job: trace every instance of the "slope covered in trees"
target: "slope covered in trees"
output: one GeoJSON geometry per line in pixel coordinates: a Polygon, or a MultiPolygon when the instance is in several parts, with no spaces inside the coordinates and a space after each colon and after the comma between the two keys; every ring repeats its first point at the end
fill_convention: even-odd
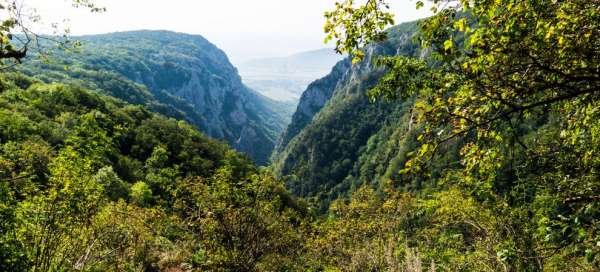
{"type": "MultiPolygon", "coordinates": [[[[277,158],[275,168],[297,194],[317,197],[316,202],[326,204],[340,195],[350,193],[350,197],[332,202],[325,223],[320,225],[322,252],[330,252],[332,266],[353,270],[408,270],[480,271],[598,271],[598,197],[600,184],[598,174],[598,97],[600,86],[598,3],[593,1],[483,1],[434,1],[434,16],[419,23],[416,42],[426,54],[391,54],[373,62],[385,71],[361,82],[366,85],[358,95],[377,104],[350,104],[348,97],[334,95],[277,158]],[[355,118],[368,109],[382,118],[355,118]],[[349,139],[358,139],[356,148],[349,139]],[[395,256],[407,257],[399,263],[395,256]]],[[[350,52],[359,67],[372,63],[371,44],[386,35],[381,30],[393,18],[386,10],[386,0],[354,5],[353,1],[340,1],[335,11],[328,13],[326,31],[336,40],[339,52],[350,52]]]]}
{"type": "Polygon", "coordinates": [[[259,164],[266,163],[277,138],[289,118],[289,105],[271,100],[251,90],[243,85],[235,67],[231,65],[225,53],[200,36],[161,31],[135,31],[92,36],[74,37],[83,45],[73,52],[52,51],[49,62],[34,57],[19,67],[19,71],[46,82],[73,82],[121,99],[130,103],[148,106],[151,110],[186,121],[197,126],[209,136],[225,140],[237,150],[247,153],[259,164]]]}
{"type": "MultiPolygon", "coordinates": [[[[211,140],[184,121],[167,118],[153,111],[186,115],[185,111],[153,98],[157,95],[119,73],[95,78],[78,77],[63,68],[48,68],[37,74],[39,62],[21,68],[21,72],[2,71],[0,75],[0,270],[13,271],[594,271],[600,270],[600,239],[598,227],[600,216],[600,121],[600,7],[597,1],[550,1],[518,0],[434,1],[434,16],[419,22],[404,24],[382,33],[392,17],[384,0],[363,1],[342,1],[327,16],[326,30],[336,41],[338,51],[351,53],[353,57],[338,65],[332,74],[312,85],[275,159],[274,168],[294,194],[306,197],[308,201],[292,197],[277,179],[219,141],[211,140]],[[104,84],[102,78],[122,80],[117,84],[104,84]],[[121,92],[109,86],[122,86],[121,92]]],[[[0,54],[15,54],[14,50],[4,38],[0,54]]]]}
{"type": "MultiPolygon", "coordinates": [[[[288,176],[290,189],[297,194],[304,197],[319,197],[325,204],[349,192],[351,188],[359,188],[363,183],[374,181],[375,175],[383,176],[392,157],[398,156],[398,147],[391,147],[377,139],[377,135],[391,141],[400,141],[397,137],[393,138],[383,137],[392,135],[394,130],[401,130],[398,125],[405,127],[405,115],[409,107],[400,103],[372,103],[364,93],[374,86],[384,71],[371,62],[378,56],[400,54],[418,56],[421,52],[413,40],[417,29],[416,21],[400,25],[389,30],[389,39],[384,43],[371,46],[367,49],[367,60],[357,65],[351,65],[351,59],[344,60],[337,64],[330,75],[311,84],[304,94],[297,111],[277,146],[273,164],[275,172],[282,176],[288,176]],[[366,153],[372,153],[382,158],[365,158],[366,153]]],[[[390,169],[389,174],[394,175],[399,169],[390,169]]]]}
{"type": "Polygon", "coordinates": [[[128,104],[74,85],[48,84],[17,74],[3,73],[0,82],[0,236],[0,271],[164,271],[168,269],[189,269],[246,271],[264,267],[284,267],[290,265],[284,258],[292,259],[299,236],[292,228],[303,210],[269,174],[258,171],[250,160],[217,141],[208,138],[186,123],[152,113],[142,107],[128,104]]]}

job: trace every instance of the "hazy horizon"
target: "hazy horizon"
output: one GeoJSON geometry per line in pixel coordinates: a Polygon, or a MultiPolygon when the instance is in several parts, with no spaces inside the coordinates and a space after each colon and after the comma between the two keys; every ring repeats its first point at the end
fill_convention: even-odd
{"type": "MultiPolygon", "coordinates": [[[[66,18],[72,35],[88,35],[135,30],[166,30],[201,35],[226,52],[232,62],[237,65],[252,59],[288,56],[300,52],[332,47],[323,43],[325,36],[323,32],[324,12],[333,8],[335,0],[306,0],[302,1],[280,0],[260,0],[250,1],[246,0],[200,1],[172,0],[167,3],[162,0],[97,0],[98,4],[107,8],[106,12],[98,14],[91,14],[85,10],[72,8],[68,1],[26,0],[27,5],[36,9],[45,22],[61,22],[66,18]]],[[[425,17],[430,13],[425,9],[415,11],[415,1],[408,0],[404,1],[399,0],[391,2],[391,7],[396,15],[396,24],[425,17]]]]}

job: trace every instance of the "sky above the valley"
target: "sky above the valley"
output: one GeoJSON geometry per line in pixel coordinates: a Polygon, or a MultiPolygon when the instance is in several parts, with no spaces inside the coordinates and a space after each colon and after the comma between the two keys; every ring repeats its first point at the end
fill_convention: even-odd
{"type": "MultiPolygon", "coordinates": [[[[326,10],[331,10],[334,6],[335,0],[95,0],[98,4],[107,8],[106,12],[99,14],[91,14],[85,10],[72,8],[68,0],[21,0],[29,7],[35,8],[46,23],[62,22],[65,18],[69,20],[68,25],[73,35],[95,34],[142,29],[159,30],[167,30],[202,35],[227,53],[235,65],[254,58],[285,56],[298,52],[327,47],[323,42],[324,37],[323,28],[324,21],[323,14],[326,10]]],[[[428,9],[415,10],[415,0],[390,0],[391,7],[395,14],[397,23],[414,20],[428,16],[428,9]]]]}

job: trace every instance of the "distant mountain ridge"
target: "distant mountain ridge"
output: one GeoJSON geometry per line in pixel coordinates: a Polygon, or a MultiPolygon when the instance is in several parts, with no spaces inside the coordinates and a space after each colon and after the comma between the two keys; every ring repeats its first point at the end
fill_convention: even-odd
{"type": "Polygon", "coordinates": [[[297,101],[305,89],[311,82],[328,74],[335,63],[336,63],[344,57],[329,48],[321,49],[297,53],[286,57],[264,58],[247,61],[239,65],[239,69],[245,83],[249,86],[265,95],[274,99],[285,101],[297,101]]]}
{"type": "Polygon", "coordinates": [[[259,164],[266,163],[277,138],[287,121],[285,108],[290,106],[269,99],[253,91],[243,84],[237,70],[230,62],[225,53],[200,35],[192,35],[167,31],[140,30],[78,37],[73,38],[84,42],[80,53],[71,53],[57,52],[54,57],[56,60],[48,64],[32,59],[22,70],[26,73],[47,82],[70,80],[78,80],[87,85],[134,104],[145,104],[154,110],[173,117],[184,119],[197,126],[211,137],[225,140],[236,149],[248,154],[259,164]],[[110,77],[112,81],[111,86],[106,86],[110,77]]]}

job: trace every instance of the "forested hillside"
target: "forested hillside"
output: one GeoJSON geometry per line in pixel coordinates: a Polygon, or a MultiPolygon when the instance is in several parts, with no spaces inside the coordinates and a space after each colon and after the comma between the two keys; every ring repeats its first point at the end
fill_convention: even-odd
{"type": "MultiPolygon", "coordinates": [[[[387,171],[392,159],[402,155],[399,149],[410,149],[410,147],[400,147],[397,143],[402,140],[407,124],[406,114],[411,106],[403,103],[372,103],[364,93],[375,85],[384,72],[381,68],[374,65],[372,61],[378,56],[395,55],[419,56],[420,52],[419,47],[413,39],[417,31],[417,22],[410,22],[391,28],[387,42],[368,47],[365,61],[353,66],[349,58],[337,64],[329,75],[312,83],[305,92],[291,123],[280,138],[274,156],[274,171],[281,176],[288,176],[288,186],[294,193],[304,197],[318,197],[324,205],[342,196],[366,183],[374,183],[385,175],[397,175],[399,164],[387,171]],[[395,137],[390,137],[397,130],[395,137]]],[[[402,164],[403,160],[395,163],[402,164]]]]}
{"type": "Polygon", "coordinates": [[[190,122],[212,137],[225,140],[237,150],[247,153],[259,164],[266,163],[277,138],[289,118],[289,105],[271,100],[251,90],[243,85],[235,67],[231,65],[225,53],[220,50],[201,36],[161,31],[135,31],[92,36],[74,37],[83,45],[73,52],[55,51],[50,53],[50,60],[39,59],[34,57],[19,67],[19,71],[46,82],[73,82],[121,99],[130,103],[148,106],[151,110],[190,122]]]}
{"type": "Polygon", "coordinates": [[[298,236],[292,227],[303,210],[287,194],[281,185],[268,174],[258,171],[251,161],[223,144],[205,136],[186,123],[155,114],[140,106],[130,105],[110,97],[97,94],[75,85],[48,84],[17,74],[3,73],[0,79],[0,144],[0,271],[164,271],[170,269],[189,269],[247,271],[263,266],[272,268],[291,266],[289,262],[280,261],[294,254],[298,236]]]}
{"type": "Polygon", "coordinates": [[[393,17],[384,1],[369,1],[357,6],[351,1],[340,1],[334,11],[326,13],[326,30],[340,52],[350,53],[353,66],[346,73],[360,75],[353,81],[340,77],[338,83],[328,85],[326,94],[333,93],[327,102],[313,103],[308,96],[304,103],[314,106],[315,113],[300,113],[306,118],[294,120],[287,130],[291,136],[283,139],[284,148],[276,150],[273,168],[295,194],[305,197],[327,211],[317,230],[322,252],[329,252],[331,266],[353,271],[594,271],[599,269],[598,233],[600,181],[598,174],[598,96],[600,92],[599,15],[598,3],[591,1],[508,1],[436,1],[433,5],[434,16],[419,22],[405,35],[414,39],[397,40],[397,31],[409,26],[405,24],[383,32],[393,17]],[[397,255],[405,258],[398,263],[397,255]]]}
{"type": "MultiPolygon", "coordinates": [[[[417,9],[429,6],[432,17],[391,27],[394,17],[386,0],[338,1],[334,9],[325,13],[326,40],[334,42],[338,53],[350,55],[331,69],[331,73],[309,85],[287,129],[282,133],[270,167],[262,167],[227,144],[251,154],[258,163],[265,163],[282,123],[273,103],[245,88],[225,54],[199,36],[160,31],[140,31],[81,37],[84,44],[79,48],[54,36],[39,36],[26,26],[23,11],[11,0],[0,1],[0,39],[0,271],[162,271],[175,272],[212,271],[600,271],[600,2],[587,0],[560,1],[502,0],[416,1],[417,9]],[[54,58],[44,62],[44,53],[54,58]]],[[[67,3],[97,12],[103,11],[90,0],[72,0],[67,3]]]]}

